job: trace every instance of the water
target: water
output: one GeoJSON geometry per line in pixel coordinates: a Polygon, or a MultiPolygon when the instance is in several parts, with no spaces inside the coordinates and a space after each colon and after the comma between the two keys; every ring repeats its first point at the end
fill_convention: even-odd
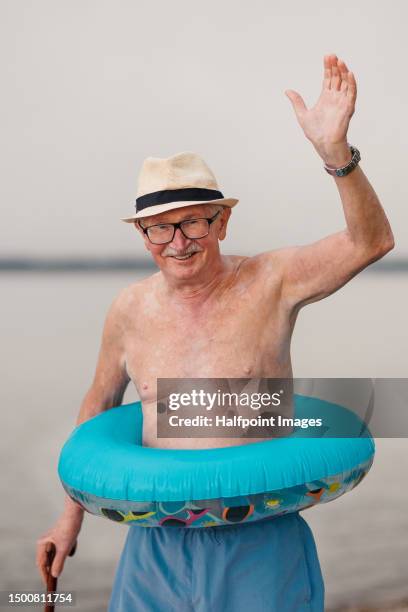
{"type": "MultiPolygon", "coordinates": [[[[139,278],[141,273],[123,272],[90,274],[72,273],[2,274],[2,327],[3,379],[0,391],[3,409],[2,461],[1,548],[1,590],[39,589],[41,585],[35,565],[35,545],[37,537],[51,526],[62,509],[63,493],[56,471],[60,448],[73,427],[82,399],[92,381],[106,311],[119,290],[139,278]]],[[[302,513],[314,532],[326,585],[328,608],[408,597],[408,486],[408,444],[406,439],[379,440],[374,467],[359,487],[335,502],[302,513]]],[[[405,319],[408,290],[408,276],[404,274],[363,274],[330,297],[303,309],[299,316],[292,344],[294,375],[300,377],[407,377],[406,347],[408,334],[405,319]]],[[[86,514],[76,555],[68,559],[58,586],[62,590],[75,590],[82,602],[81,611],[88,612],[105,610],[127,528],[86,514]]],[[[136,391],[129,386],[123,402],[136,401],[136,391]]]]}

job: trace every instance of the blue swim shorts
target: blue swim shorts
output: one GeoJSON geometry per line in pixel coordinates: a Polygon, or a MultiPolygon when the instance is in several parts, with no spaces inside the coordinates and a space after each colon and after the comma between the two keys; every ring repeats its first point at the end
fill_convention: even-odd
{"type": "Polygon", "coordinates": [[[110,612],[324,612],[324,584],[313,535],[305,520],[296,512],[275,518],[238,525],[199,528],[130,526],[116,573],[108,609],[110,612]]]}

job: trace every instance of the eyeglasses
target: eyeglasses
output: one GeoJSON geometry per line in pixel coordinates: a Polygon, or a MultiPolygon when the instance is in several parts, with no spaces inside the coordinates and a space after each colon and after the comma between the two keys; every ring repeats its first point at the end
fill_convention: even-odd
{"type": "Polygon", "coordinates": [[[213,217],[207,218],[197,218],[176,223],[155,224],[145,228],[139,224],[139,226],[148,237],[151,243],[158,245],[168,243],[172,241],[174,237],[177,228],[179,228],[183,235],[189,239],[197,239],[202,238],[208,235],[211,223],[213,223],[221,211],[218,211],[213,217]]]}

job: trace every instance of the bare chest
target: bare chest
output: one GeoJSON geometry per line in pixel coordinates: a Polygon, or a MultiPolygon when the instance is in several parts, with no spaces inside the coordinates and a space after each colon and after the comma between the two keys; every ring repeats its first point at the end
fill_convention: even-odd
{"type": "Polygon", "coordinates": [[[290,368],[289,349],[291,329],[288,318],[280,307],[278,293],[270,292],[266,297],[260,287],[237,285],[220,299],[211,300],[196,310],[160,304],[148,296],[134,319],[130,318],[126,340],[126,360],[128,375],[133,381],[142,401],[154,402],[156,398],[156,384],[158,378],[227,378],[288,376],[290,368]]]}

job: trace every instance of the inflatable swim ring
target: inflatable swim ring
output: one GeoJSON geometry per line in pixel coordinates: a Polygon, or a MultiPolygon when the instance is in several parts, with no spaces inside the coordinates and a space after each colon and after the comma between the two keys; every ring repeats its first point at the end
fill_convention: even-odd
{"type": "Polygon", "coordinates": [[[142,446],[143,413],[140,402],[113,407],[80,424],[74,429],[62,448],[58,465],[58,473],[66,493],[88,512],[127,525],[198,528],[255,521],[305,509],[314,505],[334,500],[359,484],[372,465],[375,449],[373,438],[365,425],[355,413],[342,406],[315,398],[294,394],[295,418],[322,418],[323,426],[319,434],[312,428],[296,428],[289,436],[236,446],[191,450],[153,448],[142,446]]]}

